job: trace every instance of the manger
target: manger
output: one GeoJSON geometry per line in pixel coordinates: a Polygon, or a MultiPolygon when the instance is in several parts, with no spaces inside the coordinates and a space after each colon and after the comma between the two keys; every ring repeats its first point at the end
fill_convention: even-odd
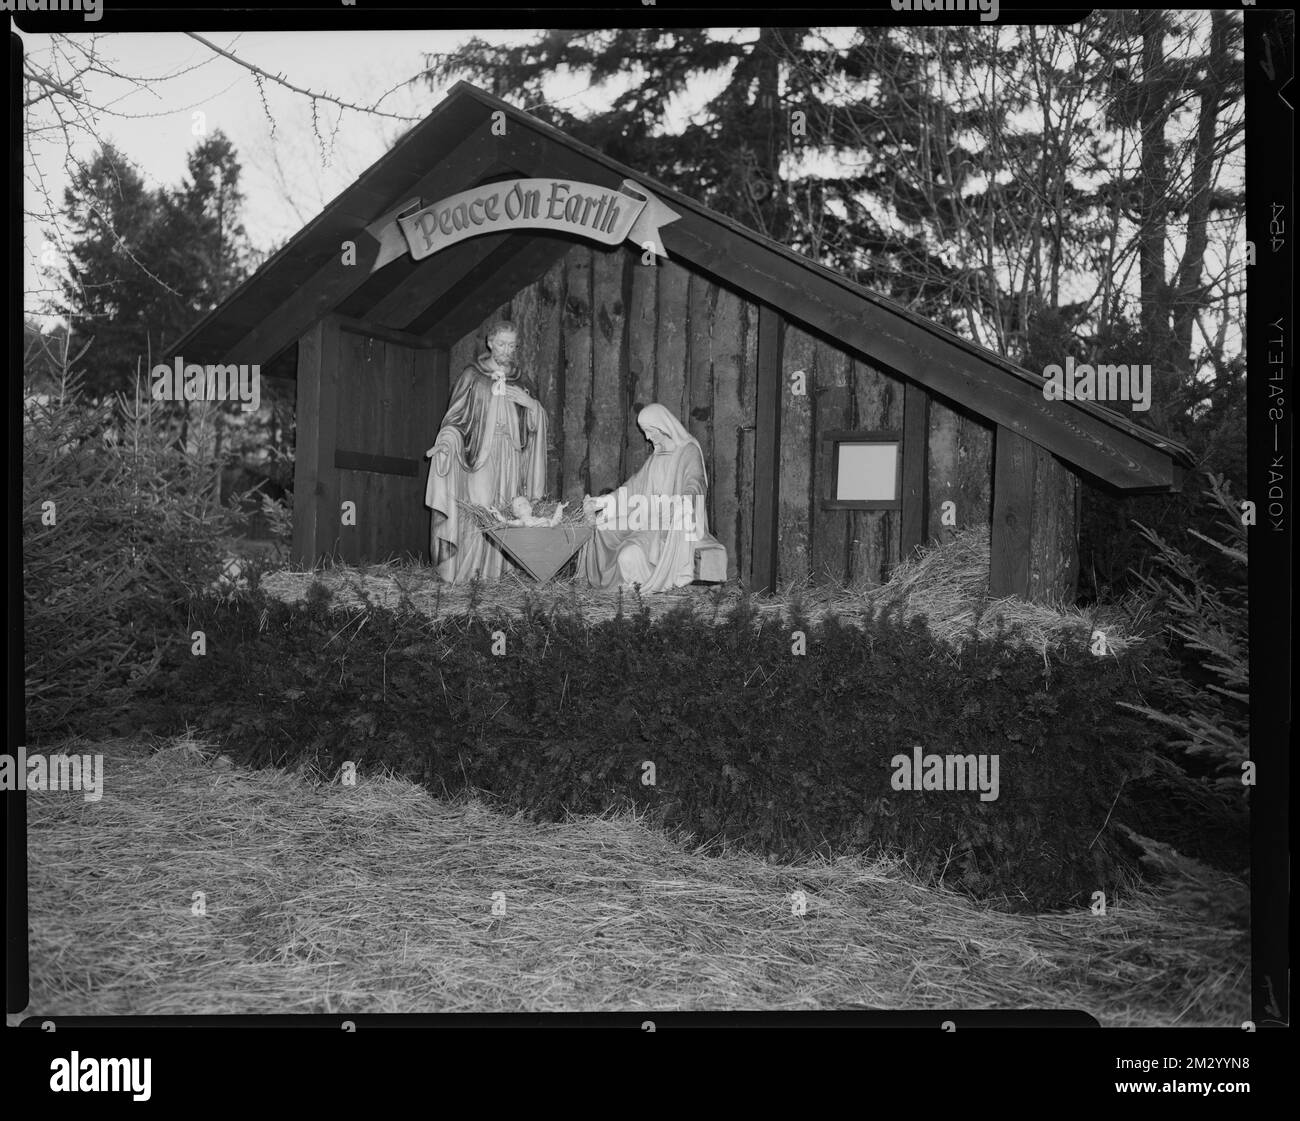
{"type": "Polygon", "coordinates": [[[540,582],[551,578],[572,559],[581,578],[597,588],[617,584],[653,593],[690,584],[701,576],[726,580],[725,548],[708,532],[706,467],[702,445],[665,406],[653,402],[638,411],[637,425],[652,449],[642,465],[610,496],[584,494],[565,525],[565,502],[548,502],[546,514],[533,511],[546,485],[548,413],[536,396],[536,383],[519,368],[517,331],[503,321],[486,331],[486,349],[461,370],[434,444],[425,454],[431,460],[424,501],[431,511],[430,557],[440,578],[450,583],[499,580],[508,567],[518,567],[540,582]]]}

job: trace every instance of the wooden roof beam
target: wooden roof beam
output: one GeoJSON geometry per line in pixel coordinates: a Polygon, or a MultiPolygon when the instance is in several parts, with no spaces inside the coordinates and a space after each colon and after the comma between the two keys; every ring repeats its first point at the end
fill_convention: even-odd
{"type": "Polygon", "coordinates": [[[509,254],[493,262],[485,262],[480,281],[474,285],[469,276],[441,304],[430,307],[411,326],[412,330],[429,334],[435,345],[449,346],[480,323],[492,310],[546,273],[551,266],[571,249],[575,241],[566,237],[541,235],[533,237],[518,237],[509,254]]]}
{"type": "Polygon", "coordinates": [[[368,318],[392,324],[411,333],[427,333],[417,326],[423,313],[474,278],[488,261],[500,260],[513,240],[509,232],[477,236],[452,246],[421,261],[417,271],[403,288],[395,291],[367,313],[368,318]]]}
{"type": "MultiPolygon", "coordinates": [[[[669,256],[685,261],[860,352],[866,360],[886,365],[894,375],[914,381],[1025,437],[1107,483],[1127,491],[1178,489],[1181,479],[1172,454],[1159,451],[1095,413],[1068,402],[1051,402],[1025,380],[874,302],[854,294],[816,270],[790,268],[771,250],[726,228],[692,209],[660,231],[669,256]]],[[[508,140],[514,160],[537,175],[543,165],[551,176],[565,176],[612,188],[622,181],[617,171],[581,152],[514,129],[508,140]]]]}
{"type": "MultiPolygon", "coordinates": [[[[350,294],[369,280],[371,267],[378,255],[380,245],[359,226],[347,232],[357,245],[356,264],[342,264],[341,246],[332,251],[328,262],[303,284],[283,303],[268,309],[260,323],[229,349],[221,362],[254,362],[277,351],[304,332],[313,322],[334,309],[350,294]]],[[[492,135],[490,122],[485,121],[445,159],[404,193],[405,197],[439,197],[468,188],[496,163],[500,138],[492,135]]],[[[394,270],[394,283],[400,288],[404,279],[399,261],[393,261],[386,267],[394,270]]],[[[367,317],[383,323],[385,318],[369,313],[367,317]]],[[[403,198],[396,198],[389,205],[399,205],[403,198]]]]}

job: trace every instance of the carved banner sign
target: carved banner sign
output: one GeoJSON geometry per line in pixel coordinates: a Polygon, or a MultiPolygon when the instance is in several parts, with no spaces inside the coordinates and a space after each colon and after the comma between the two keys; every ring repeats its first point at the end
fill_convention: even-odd
{"type": "Polygon", "coordinates": [[[409,251],[416,261],[473,236],[519,229],[536,229],[575,234],[610,246],[625,239],[667,257],[659,233],[661,227],[681,217],[657,198],[626,178],[617,190],[570,180],[547,178],[526,178],[486,184],[424,206],[419,199],[408,200],[366,228],[381,244],[372,272],[409,251]]]}

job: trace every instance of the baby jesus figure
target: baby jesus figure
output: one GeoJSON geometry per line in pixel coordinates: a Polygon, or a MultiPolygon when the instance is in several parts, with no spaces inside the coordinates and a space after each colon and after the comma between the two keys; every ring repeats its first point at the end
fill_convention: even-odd
{"type": "Polygon", "coordinates": [[[512,517],[505,517],[496,510],[492,511],[501,517],[505,525],[515,527],[553,527],[559,525],[563,515],[565,503],[559,503],[551,517],[547,518],[533,515],[531,502],[524,495],[513,499],[510,506],[512,517]]]}

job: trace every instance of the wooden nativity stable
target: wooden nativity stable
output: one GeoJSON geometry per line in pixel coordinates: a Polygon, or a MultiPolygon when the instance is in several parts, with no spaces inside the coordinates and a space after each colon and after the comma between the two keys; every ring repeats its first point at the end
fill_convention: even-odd
{"type": "Polygon", "coordinates": [[[429,459],[454,379],[483,347],[486,328],[502,319],[517,327],[519,356],[549,416],[548,495],[572,501],[620,485],[651,450],[635,424],[641,406],[659,401],[681,418],[706,452],[709,527],[728,550],[728,574],[761,589],[804,577],[882,581],[912,548],[981,522],[991,527],[991,591],[1040,599],[1072,598],[1077,578],[1077,531],[1081,479],[1126,492],[1175,491],[1190,460],[1187,451],[1094,402],[1045,400],[1041,378],[576,141],[465,82],[176,345],[185,362],[260,364],[262,375],[297,380],[294,559],[308,565],[326,556],[353,563],[429,554],[430,510],[423,504],[429,459]],[[339,511],[354,501],[357,524],[345,525],[339,511]]]}

